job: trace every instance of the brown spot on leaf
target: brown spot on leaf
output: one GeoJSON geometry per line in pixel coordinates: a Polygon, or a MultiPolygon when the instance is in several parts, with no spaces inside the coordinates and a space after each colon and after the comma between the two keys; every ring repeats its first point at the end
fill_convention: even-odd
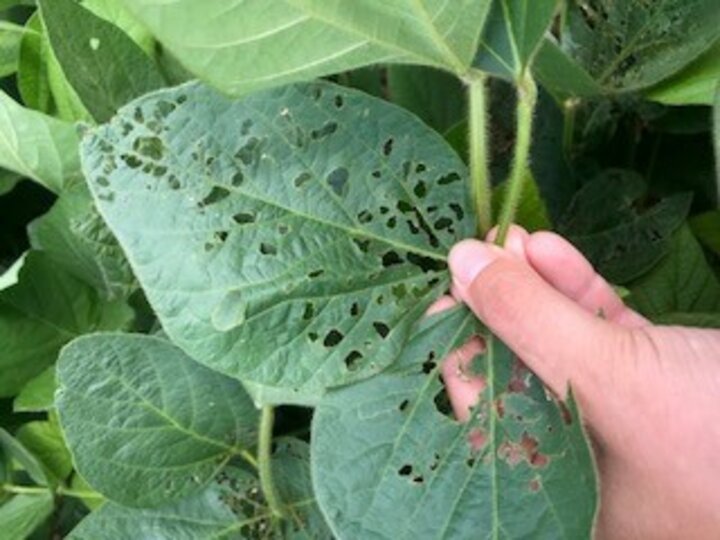
{"type": "Polygon", "coordinates": [[[525,393],[529,388],[528,379],[530,375],[530,372],[524,364],[520,360],[516,358],[512,365],[511,377],[508,386],[508,391],[512,393],[525,393]]]}
{"type": "Polygon", "coordinates": [[[497,452],[499,458],[505,460],[512,468],[524,460],[532,467],[544,467],[548,465],[550,459],[547,455],[540,453],[538,449],[539,445],[537,439],[524,432],[519,443],[514,441],[507,440],[500,445],[497,452]]]}

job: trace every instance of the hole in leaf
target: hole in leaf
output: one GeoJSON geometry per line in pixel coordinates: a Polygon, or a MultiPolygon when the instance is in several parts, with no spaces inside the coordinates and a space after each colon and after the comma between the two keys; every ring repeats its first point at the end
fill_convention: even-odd
{"type": "Polygon", "coordinates": [[[318,333],[314,332],[310,332],[307,334],[310,341],[313,342],[317,341],[317,340],[319,337],[318,333]]]}
{"type": "Polygon", "coordinates": [[[455,203],[450,203],[449,205],[450,209],[454,212],[458,221],[462,220],[464,216],[464,212],[462,208],[459,204],[455,203]]]}
{"type": "Polygon", "coordinates": [[[392,138],[388,138],[384,143],[382,149],[383,155],[387,157],[388,156],[392,153],[394,144],[394,139],[392,138]]]}
{"type": "Polygon", "coordinates": [[[412,470],[413,470],[412,466],[408,464],[405,465],[403,465],[398,471],[399,476],[408,476],[412,474],[412,470]]]}
{"type": "Polygon", "coordinates": [[[444,262],[436,259],[415,254],[416,253],[407,253],[407,261],[417,266],[424,272],[438,272],[444,270],[446,266],[444,262]]]}
{"type": "Polygon", "coordinates": [[[309,320],[313,318],[314,316],[315,311],[314,304],[307,302],[305,305],[303,314],[302,318],[305,320],[309,320]]]}
{"type": "Polygon", "coordinates": [[[435,230],[441,230],[446,229],[451,227],[453,223],[451,219],[447,217],[442,217],[435,221],[434,226],[435,230]]]}
{"type": "Polygon", "coordinates": [[[396,227],[397,221],[397,219],[394,215],[387,220],[386,225],[388,228],[393,229],[396,227]]]}
{"type": "Polygon", "coordinates": [[[179,179],[174,175],[170,175],[168,179],[168,183],[171,190],[178,190],[181,186],[179,179]]]}
{"type": "Polygon", "coordinates": [[[101,176],[99,177],[97,177],[96,182],[99,186],[105,187],[109,186],[109,179],[108,181],[107,177],[101,176]]]}
{"type": "Polygon", "coordinates": [[[374,170],[371,174],[374,178],[378,179],[382,176],[380,170],[374,170]]]}
{"type": "Polygon", "coordinates": [[[424,480],[423,476],[417,476],[412,479],[414,484],[421,484],[425,481],[424,480]]]}
{"type": "Polygon", "coordinates": [[[223,200],[230,195],[230,191],[224,187],[218,186],[214,186],[211,190],[209,194],[197,205],[200,207],[205,207],[214,204],[223,200]]]}
{"type": "Polygon", "coordinates": [[[133,116],[134,120],[138,123],[144,123],[144,117],[142,109],[138,107],[136,107],[134,111],[133,116]]]}
{"type": "Polygon", "coordinates": [[[396,251],[391,250],[383,254],[382,259],[382,263],[385,268],[400,264],[404,262],[402,258],[396,251]]]}
{"type": "Polygon", "coordinates": [[[386,324],[382,322],[375,322],[374,321],[373,326],[375,330],[382,339],[386,338],[390,331],[390,327],[386,324]]]}
{"type": "Polygon", "coordinates": [[[421,163],[418,163],[416,166],[416,170],[415,168],[416,173],[420,173],[424,172],[427,168],[425,164],[421,163]]]}
{"type": "Polygon", "coordinates": [[[257,137],[252,137],[236,152],[235,157],[241,161],[244,165],[249,165],[258,159],[262,143],[257,137]]]}
{"type": "Polygon", "coordinates": [[[312,174],[306,171],[301,173],[293,180],[295,187],[300,188],[310,180],[312,179],[312,174]]]}
{"type": "Polygon", "coordinates": [[[372,214],[367,210],[364,210],[359,213],[357,217],[359,222],[363,224],[365,224],[371,222],[373,218],[372,214]]]}
{"type": "Polygon", "coordinates": [[[414,189],[414,192],[416,196],[422,199],[423,198],[427,195],[427,187],[425,182],[421,181],[419,181],[416,185],[414,189]]]}
{"type": "Polygon", "coordinates": [[[333,347],[338,345],[343,339],[344,335],[336,329],[331,329],[326,335],[323,341],[324,346],[330,348],[328,347],[333,347]]]}
{"type": "Polygon", "coordinates": [[[409,404],[409,400],[407,398],[400,403],[399,408],[398,406],[399,411],[404,412],[407,408],[409,404]]]}
{"type": "Polygon", "coordinates": [[[219,231],[215,233],[215,237],[222,243],[224,243],[227,239],[229,234],[228,231],[219,231]]]}
{"type": "Polygon", "coordinates": [[[433,400],[436,410],[441,414],[450,418],[454,418],[452,408],[452,406],[447,393],[444,387],[434,396],[433,400]]]}
{"type": "Polygon", "coordinates": [[[359,367],[359,363],[363,356],[359,351],[353,350],[348,354],[344,360],[346,367],[349,371],[355,371],[359,367]]]}
{"type": "Polygon", "coordinates": [[[120,157],[125,163],[129,168],[136,169],[142,165],[142,161],[137,157],[133,155],[127,154],[123,154],[120,157]]]}
{"type": "Polygon", "coordinates": [[[138,137],[133,144],[133,149],[140,154],[156,161],[162,159],[164,152],[164,145],[161,139],[157,137],[138,137]]]}
{"type": "Polygon", "coordinates": [[[369,251],[370,241],[371,240],[362,240],[355,238],[352,239],[355,244],[362,253],[366,253],[369,251]]]}
{"type": "Polygon", "coordinates": [[[244,180],[244,176],[242,172],[241,171],[237,171],[233,176],[231,180],[231,182],[232,186],[237,187],[241,186],[244,180]]]}
{"type": "Polygon", "coordinates": [[[259,249],[261,254],[266,255],[275,255],[277,254],[277,250],[276,246],[273,245],[265,242],[261,242],[259,249]]]}
{"type": "Polygon", "coordinates": [[[286,225],[282,224],[279,224],[277,227],[278,233],[282,235],[285,235],[289,233],[290,229],[290,227],[286,225]]]}
{"type": "Polygon", "coordinates": [[[459,174],[455,172],[452,172],[442,177],[438,180],[438,184],[441,185],[447,185],[461,180],[461,178],[459,174]]]}
{"type": "Polygon", "coordinates": [[[154,166],[152,172],[153,176],[160,178],[166,174],[168,169],[164,166],[154,166]]]}
{"type": "Polygon", "coordinates": [[[236,223],[241,224],[254,223],[256,218],[255,215],[251,213],[242,212],[234,215],[233,219],[236,223]]]}
{"type": "Polygon", "coordinates": [[[350,315],[354,317],[358,315],[360,311],[360,308],[358,303],[356,302],[354,303],[353,303],[350,309],[350,315]]]}
{"type": "Polygon", "coordinates": [[[407,294],[407,289],[405,284],[401,283],[391,287],[391,292],[394,297],[398,302],[405,298],[407,294]]]}
{"type": "Polygon", "coordinates": [[[431,351],[428,356],[427,360],[422,364],[422,372],[425,374],[429,374],[434,371],[437,365],[435,359],[435,355],[434,351],[431,351]]]}
{"type": "Polygon", "coordinates": [[[344,100],[342,96],[340,95],[336,95],[334,99],[334,103],[335,107],[339,109],[343,107],[344,103],[344,100]]]}
{"type": "Polygon", "coordinates": [[[348,169],[340,167],[333,170],[327,177],[327,182],[337,196],[342,197],[346,194],[349,175],[348,169]]]}
{"type": "Polygon", "coordinates": [[[335,122],[331,121],[324,124],[321,129],[312,130],[310,135],[313,140],[320,140],[336,132],[339,125],[335,122]]]}
{"type": "Polygon", "coordinates": [[[312,279],[320,276],[325,273],[323,269],[318,269],[308,273],[308,277],[312,279]]]}

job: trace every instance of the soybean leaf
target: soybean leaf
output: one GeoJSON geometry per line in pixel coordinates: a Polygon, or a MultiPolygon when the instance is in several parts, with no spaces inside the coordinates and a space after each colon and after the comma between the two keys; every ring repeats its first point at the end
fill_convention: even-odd
{"type": "Polygon", "coordinates": [[[399,353],[415,320],[448,285],[444,258],[455,241],[472,235],[474,225],[465,185],[466,167],[442,139],[409,113],[390,104],[329,83],[311,83],[270,90],[234,102],[201,85],[191,84],[144,98],[123,109],[111,123],[92,132],[83,145],[84,167],[100,211],[121,243],[148,298],[170,338],[197,360],[229,375],[260,384],[313,391],[363,378],[388,366],[399,353]]]}
{"type": "Polygon", "coordinates": [[[530,64],[557,10],[559,0],[494,0],[474,62],[475,66],[484,71],[512,79],[517,79],[530,64]]]}
{"type": "Polygon", "coordinates": [[[14,461],[26,472],[34,483],[44,486],[49,485],[51,482],[45,470],[35,456],[16,439],[4,429],[0,427],[0,447],[6,457],[14,461]]]}
{"type": "Polygon", "coordinates": [[[246,472],[235,468],[225,468],[205,490],[174,503],[150,510],[128,508],[110,502],[84,519],[71,533],[70,540],[114,540],[118,538],[142,538],[151,537],[160,540],[197,540],[223,538],[268,538],[326,540],[332,538],[314,501],[310,476],[307,444],[293,439],[279,439],[272,459],[277,485],[290,516],[288,521],[277,525],[263,499],[257,479],[246,472]]]}
{"type": "Polygon", "coordinates": [[[392,102],[412,112],[418,116],[427,124],[438,132],[444,132],[466,117],[467,108],[465,102],[465,90],[461,80],[449,73],[432,68],[420,66],[393,65],[387,68],[387,91],[392,102]]]}
{"type": "Polygon", "coordinates": [[[168,2],[160,0],[124,0],[125,4],[190,71],[227,93],[240,94],[266,87],[317,77],[375,63],[396,62],[430,65],[462,73],[469,68],[489,6],[490,0],[403,0],[385,3],[369,0],[280,0],[269,3],[264,0],[206,0],[201,3],[191,0],[168,2]]]}
{"type": "Polygon", "coordinates": [[[27,21],[25,25],[27,30],[21,42],[18,61],[17,86],[23,103],[28,107],[47,114],[52,113],[52,100],[47,73],[50,51],[40,16],[36,11],[27,21]]]}
{"type": "Polygon", "coordinates": [[[152,57],[154,53],[155,43],[154,39],[148,30],[136,19],[135,19],[119,0],[84,0],[82,5],[99,17],[109,22],[120,29],[125,33],[148,55],[152,57]]]}
{"type": "Polygon", "coordinates": [[[123,105],[133,98],[163,86],[164,82],[152,60],[118,27],[94,14],[73,0],[40,0],[40,5],[53,51],[66,77],[89,112],[99,122],[106,121],[123,105]]]}
{"type": "Polygon", "coordinates": [[[21,42],[24,35],[28,30],[24,27],[5,21],[0,21],[0,78],[16,73],[21,42]]]}
{"type": "Polygon", "coordinates": [[[0,277],[0,291],[18,283],[19,273],[24,264],[27,252],[14,261],[12,265],[6,269],[0,277]]]}
{"type": "Polygon", "coordinates": [[[718,37],[718,20],[720,9],[716,0],[659,0],[648,3],[638,2],[618,2],[614,0],[573,0],[567,7],[567,26],[563,35],[563,46],[592,76],[608,92],[637,90],[651,86],[676,73],[708,49],[718,37]]]}
{"type": "Polygon", "coordinates": [[[703,245],[714,253],[720,256],[720,210],[708,212],[692,217],[688,222],[694,235],[703,245]]]}
{"type": "Polygon", "coordinates": [[[474,361],[486,383],[468,424],[457,423],[442,405],[444,390],[438,376],[440,362],[451,350],[465,342],[474,332],[475,318],[463,308],[423,323],[396,364],[378,376],[349,387],[331,391],[316,410],[312,427],[312,473],[318,501],[336,536],[343,538],[401,539],[422,538],[433,539],[520,538],[590,538],[597,497],[591,453],[572,401],[565,406],[548,399],[540,382],[496,339],[488,335],[488,353],[474,361]]]}
{"type": "Polygon", "coordinates": [[[62,187],[66,179],[80,176],[80,167],[77,147],[78,141],[75,128],[71,125],[22,107],[0,90],[0,166],[32,179],[57,193],[62,187]]]}
{"type": "Polygon", "coordinates": [[[51,515],[54,507],[52,495],[48,492],[43,494],[36,494],[28,495],[24,494],[15,496],[0,507],[0,526],[3,532],[3,537],[7,540],[24,540],[51,515]]]}
{"type": "Polygon", "coordinates": [[[324,393],[316,390],[310,391],[285,387],[278,387],[263,385],[248,381],[242,381],[245,389],[251,397],[257,408],[267,405],[277,406],[278,405],[294,405],[308,407],[314,407],[318,403],[324,393]]]}
{"type": "Polygon", "coordinates": [[[629,302],[633,307],[651,319],[655,319],[675,313],[711,313],[720,311],[720,283],[706,260],[701,247],[688,228],[683,226],[673,237],[668,255],[650,273],[631,284],[629,302]]]}
{"type": "Polygon", "coordinates": [[[22,425],[15,434],[16,438],[27,450],[31,452],[44,468],[47,476],[52,478],[56,481],[62,481],[67,478],[72,470],[72,464],[71,457],[64,441],[63,436],[56,422],[52,421],[33,421],[22,425]]]}
{"type": "Polygon", "coordinates": [[[619,170],[609,170],[603,172],[581,189],[574,198],[558,229],[584,254],[603,276],[614,283],[622,284],[631,281],[649,270],[668,253],[673,233],[683,224],[690,208],[691,198],[690,194],[678,194],[663,199],[653,206],[644,209],[645,184],[640,176],[629,171],[619,170]]]}
{"type": "MultiPolygon", "coordinates": [[[[550,229],[553,227],[549,217],[547,208],[542,198],[536,182],[531,172],[527,171],[523,186],[523,191],[515,215],[514,222],[520,225],[531,232],[550,229]]],[[[507,193],[507,182],[503,182],[496,187],[493,192],[493,212],[498,216],[507,193]]]]}
{"type": "Polygon", "coordinates": [[[714,149],[716,168],[716,185],[718,194],[720,194],[720,81],[718,81],[715,93],[713,109],[713,127],[714,149]]]}
{"type": "Polygon", "coordinates": [[[720,39],[715,45],[677,74],[650,89],[647,95],[649,99],[670,105],[684,105],[699,104],[712,105],[717,85],[720,78],[720,39]]]}
{"type": "Polygon", "coordinates": [[[53,365],[43,371],[24,385],[22,389],[13,402],[13,410],[16,412],[44,412],[53,408],[54,394],[56,386],[55,377],[55,366],[53,365]]]}
{"type": "Polygon", "coordinates": [[[79,338],[62,350],[57,368],[59,389],[56,395],[56,404],[62,426],[77,470],[93,488],[111,500],[133,507],[157,506],[201,490],[228,461],[254,444],[257,412],[239,382],[216,373],[195,362],[167,341],[144,335],[96,334],[79,338]]]}
{"type": "Polygon", "coordinates": [[[51,210],[30,224],[28,231],[32,247],[41,250],[49,256],[57,266],[66,270],[73,275],[96,288],[107,299],[126,297],[137,287],[132,272],[118,243],[103,221],[96,209],[91,196],[84,182],[76,182],[65,188],[51,210]]]}
{"type": "Polygon", "coordinates": [[[546,37],[541,44],[533,62],[533,73],[547,91],[559,102],[571,98],[591,97],[601,95],[603,90],[597,82],[591,77],[589,73],[572,58],[550,37],[546,37]]]}
{"type": "Polygon", "coordinates": [[[98,330],[107,330],[124,328],[132,318],[132,312],[124,301],[103,302],[96,291],[56,266],[48,256],[39,252],[29,252],[20,271],[18,284],[0,291],[0,341],[3,345],[3,351],[0,357],[0,371],[4,374],[0,380],[0,396],[12,396],[17,394],[25,384],[39,374],[55,361],[58,352],[63,345],[79,335],[98,330]]]}

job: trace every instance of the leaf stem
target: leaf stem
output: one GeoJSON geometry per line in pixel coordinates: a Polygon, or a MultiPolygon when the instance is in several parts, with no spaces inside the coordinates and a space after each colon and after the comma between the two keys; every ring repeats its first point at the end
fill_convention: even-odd
{"type": "Polygon", "coordinates": [[[491,200],[492,194],[490,182],[489,165],[487,113],[487,92],[486,85],[487,75],[480,73],[476,73],[469,83],[469,152],[471,183],[471,193],[478,220],[478,237],[482,239],[492,226],[492,211],[491,200]]]}
{"type": "Polygon", "coordinates": [[[274,420],[274,407],[267,405],[262,407],[260,422],[258,445],[258,471],[262,490],[272,514],[277,518],[284,518],[284,509],[273,480],[271,460],[272,440],[274,420]]]}
{"type": "Polygon", "coordinates": [[[513,160],[505,199],[498,222],[499,228],[495,244],[503,245],[510,225],[515,217],[515,213],[521,198],[525,179],[529,173],[529,159],[532,136],[533,119],[534,111],[537,100],[537,88],[531,74],[526,71],[517,82],[516,138],[513,160]]]}
{"type": "Polygon", "coordinates": [[[54,492],[48,487],[34,486],[23,486],[17,485],[5,484],[1,486],[0,490],[8,493],[37,495],[42,494],[51,494],[53,493],[58,496],[65,496],[86,499],[103,499],[102,495],[93,491],[84,491],[67,488],[63,486],[58,486],[54,492]]]}

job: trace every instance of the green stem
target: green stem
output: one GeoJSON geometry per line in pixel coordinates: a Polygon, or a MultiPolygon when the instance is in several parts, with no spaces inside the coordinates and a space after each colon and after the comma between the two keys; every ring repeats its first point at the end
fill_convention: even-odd
{"type": "Polygon", "coordinates": [[[574,137],[576,113],[579,102],[578,98],[568,98],[563,104],[563,149],[566,159],[570,160],[572,156],[574,141],[574,137]]]}
{"type": "Polygon", "coordinates": [[[271,512],[277,518],[285,517],[282,503],[278,494],[273,480],[271,460],[272,440],[274,420],[274,407],[265,405],[262,409],[261,414],[258,445],[258,471],[262,490],[271,512]]]}
{"type": "MultiPolygon", "coordinates": [[[[8,493],[19,494],[31,494],[35,495],[53,493],[50,488],[37,486],[30,486],[10,485],[6,484],[1,486],[0,490],[8,493]]],[[[90,491],[84,491],[67,488],[63,486],[58,486],[53,494],[60,496],[65,496],[84,499],[103,499],[102,495],[96,492],[90,491]]]]}
{"type": "Polygon", "coordinates": [[[492,225],[491,190],[489,168],[487,113],[487,103],[486,76],[482,74],[478,74],[469,82],[469,152],[471,183],[471,193],[478,220],[478,238],[483,238],[492,225]]]}
{"type": "Polygon", "coordinates": [[[495,244],[503,245],[509,228],[514,219],[516,210],[521,199],[524,182],[529,173],[529,158],[532,135],[533,118],[537,97],[537,88],[531,75],[527,72],[518,80],[517,89],[516,138],[513,160],[505,198],[498,223],[499,228],[495,244]]]}

